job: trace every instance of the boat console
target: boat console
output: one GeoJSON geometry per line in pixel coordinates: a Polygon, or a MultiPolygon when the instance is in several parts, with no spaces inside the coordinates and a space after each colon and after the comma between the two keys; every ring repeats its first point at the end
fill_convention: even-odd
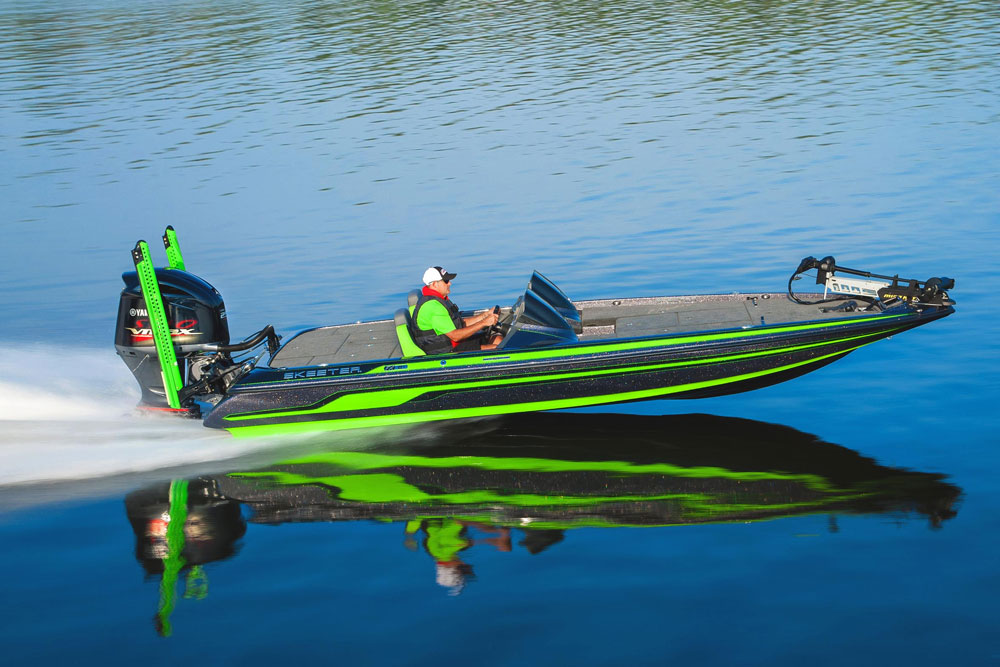
{"type": "Polygon", "coordinates": [[[510,310],[496,325],[495,332],[504,335],[498,349],[529,349],[565,343],[575,343],[583,329],[580,312],[564,293],[553,283],[538,272],[534,272],[524,292],[513,305],[510,310]]]}

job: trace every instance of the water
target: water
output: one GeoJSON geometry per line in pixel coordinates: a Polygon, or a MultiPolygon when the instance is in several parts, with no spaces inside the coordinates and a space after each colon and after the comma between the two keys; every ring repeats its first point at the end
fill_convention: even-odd
{"type": "MultiPolygon", "coordinates": [[[[5,245],[0,273],[0,564],[10,576],[2,589],[2,640],[13,660],[124,662],[136,652],[155,663],[211,654],[214,661],[261,663],[277,657],[426,664],[443,650],[491,663],[991,663],[998,657],[995,404],[998,322],[991,293],[1000,240],[999,10],[995,2],[0,2],[0,211],[5,245]],[[139,418],[130,413],[138,390],[111,348],[119,275],[131,267],[128,251],[140,237],[162,261],[156,237],[171,223],[178,231],[189,268],[217,286],[226,300],[234,337],[272,323],[283,332],[389,314],[429,264],[459,272],[455,300],[466,307],[512,302],[533,268],[553,278],[573,298],[781,289],[801,256],[834,254],[844,265],[922,278],[956,276],[956,316],[853,354],[814,375],[739,397],[620,406],[607,431],[572,412],[525,428],[503,421],[239,444],[196,423],[139,418]],[[475,437],[534,454],[521,459],[667,466],[729,471],[692,490],[690,474],[596,478],[610,486],[595,506],[595,476],[563,469],[556,483],[522,460],[471,478],[460,467],[410,489],[412,467],[367,469],[384,477],[388,497],[339,499],[340,521],[312,497],[317,485],[290,485],[293,503],[244,490],[227,504],[226,522],[189,518],[185,565],[148,574],[138,544],[169,555],[165,533],[136,537],[125,501],[139,489],[162,494],[146,505],[169,515],[170,480],[238,480],[277,464],[339,451],[434,458],[450,447],[473,457],[510,458],[475,437]],[[532,493],[571,501],[544,506],[495,498],[454,508],[454,494],[512,492],[510,479],[541,480],[532,493]],[[473,571],[459,587],[453,570],[440,569],[441,544],[473,571]],[[565,445],[563,434],[591,430],[593,443],[583,453],[565,445]],[[639,495],[607,479],[648,481],[639,495]],[[284,506],[293,515],[278,526],[263,520],[284,506]],[[732,441],[727,418],[755,436],[732,441]],[[714,415],[695,429],[683,415],[714,415]],[[852,497],[832,499],[816,479],[852,497]],[[767,481],[773,473],[813,476],[767,481]]],[[[359,473],[339,459],[321,472],[344,483],[359,473]]]]}

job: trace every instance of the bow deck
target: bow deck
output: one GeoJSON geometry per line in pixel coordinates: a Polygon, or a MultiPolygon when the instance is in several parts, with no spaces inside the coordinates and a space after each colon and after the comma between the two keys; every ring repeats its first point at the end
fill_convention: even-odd
{"type": "MultiPolygon", "coordinates": [[[[706,295],[595,300],[574,302],[582,313],[583,333],[578,337],[582,341],[627,338],[758,326],[794,322],[843,318],[851,314],[831,309],[850,300],[816,306],[793,303],[784,293],[753,293],[745,294],[706,295]]],[[[361,361],[399,359],[402,355],[392,319],[344,325],[328,326],[304,331],[288,341],[271,360],[271,368],[296,368],[325,364],[332,365],[361,361]]],[[[857,317],[866,317],[864,313],[853,313],[857,317]]]]}

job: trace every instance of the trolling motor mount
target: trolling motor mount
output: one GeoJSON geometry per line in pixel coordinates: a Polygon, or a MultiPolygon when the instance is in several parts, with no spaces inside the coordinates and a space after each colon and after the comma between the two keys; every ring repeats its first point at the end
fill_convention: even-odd
{"type": "Polygon", "coordinates": [[[954,288],[954,279],[943,277],[933,277],[923,281],[912,279],[900,279],[898,275],[889,276],[838,266],[834,257],[828,256],[820,260],[810,256],[803,259],[789,280],[788,295],[794,301],[801,304],[811,305],[843,300],[843,296],[827,297],[830,293],[847,296],[865,301],[876,307],[884,307],[900,301],[913,305],[934,306],[938,307],[951,306],[955,303],[948,295],[947,290],[954,288]],[[803,301],[794,295],[791,285],[800,275],[816,268],[816,284],[824,286],[823,298],[815,301],[803,301]]]}

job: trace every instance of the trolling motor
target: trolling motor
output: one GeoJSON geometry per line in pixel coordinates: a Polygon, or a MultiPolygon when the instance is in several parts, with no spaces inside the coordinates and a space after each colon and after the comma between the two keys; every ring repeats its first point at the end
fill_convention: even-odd
{"type": "Polygon", "coordinates": [[[798,304],[811,305],[842,301],[846,296],[869,303],[869,309],[881,309],[899,302],[917,306],[952,306],[955,302],[949,298],[947,290],[954,288],[955,279],[934,277],[924,281],[909,279],[900,279],[898,275],[888,276],[838,266],[834,257],[828,256],[818,260],[811,256],[803,259],[788,281],[788,294],[790,299],[798,304]],[[802,274],[812,269],[817,269],[816,284],[824,286],[823,298],[815,301],[805,301],[794,295],[791,284],[802,274]],[[838,272],[860,277],[837,276],[838,272]],[[828,297],[831,292],[839,296],[828,297]]]}
{"type": "Polygon", "coordinates": [[[210,284],[186,270],[174,230],[168,225],[162,238],[170,266],[154,269],[146,242],[140,240],[131,252],[136,271],[122,274],[125,286],[121,292],[115,338],[115,348],[138,382],[142,392],[139,408],[170,411],[198,417],[201,411],[193,397],[217,400],[268,351],[272,354],[279,348],[279,339],[271,324],[239,343],[230,344],[225,307],[221,294],[210,284]],[[267,347],[253,358],[235,360],[231,353],[251,350],[265,342],[267,347]]]}

